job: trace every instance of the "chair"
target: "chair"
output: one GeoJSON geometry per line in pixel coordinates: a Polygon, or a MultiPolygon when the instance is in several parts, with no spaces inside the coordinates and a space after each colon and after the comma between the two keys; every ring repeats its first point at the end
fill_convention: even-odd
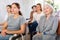
{"type": "MultiPolygon", "coordinates": [[[[29,31],[27,30],[29,30],[27,26],[25,32],[26,33],[19,35],[15,34],[8,39],[10,40],[26,40],[26,35],[27,35],[29,31]],[[19,38],[20,38],[21,39],[19,39],[19,38]]],[[[29,19],[30,18],[25,19],[28,21],[29,19]]]]}

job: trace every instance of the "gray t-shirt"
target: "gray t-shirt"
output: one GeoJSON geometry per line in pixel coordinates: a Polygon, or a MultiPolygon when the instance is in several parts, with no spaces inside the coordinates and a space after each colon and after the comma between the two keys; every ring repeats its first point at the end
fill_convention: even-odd
{"type": "Polygon", "coordinates": [[[26,23],[26,21],[23,16],[19,16],[18,18],[14,19],[13,16],[10,16],[8,19],[8,25],[7,30],[19,30],[21,25],[25,23],[26,23]]]}

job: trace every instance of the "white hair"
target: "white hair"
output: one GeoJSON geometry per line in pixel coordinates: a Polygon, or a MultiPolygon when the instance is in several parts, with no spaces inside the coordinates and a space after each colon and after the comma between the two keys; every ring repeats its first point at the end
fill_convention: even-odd
{"type": "Polygon", "coordinates": [[[52,5],[46,2],[45,3],[44,5],[47,5],[52,9],[52,13],[54,13],[54,9],[52,5]]]}

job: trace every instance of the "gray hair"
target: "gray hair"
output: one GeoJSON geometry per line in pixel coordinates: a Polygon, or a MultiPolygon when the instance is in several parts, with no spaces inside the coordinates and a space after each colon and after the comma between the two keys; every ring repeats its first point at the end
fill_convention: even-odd
{"type": "Polygon", "coordinates": [[[47,5],[52,9],[52,13],[54,13],[54,9],[52,5],[46,2],[45,3],[44,5],[47,5]]]}

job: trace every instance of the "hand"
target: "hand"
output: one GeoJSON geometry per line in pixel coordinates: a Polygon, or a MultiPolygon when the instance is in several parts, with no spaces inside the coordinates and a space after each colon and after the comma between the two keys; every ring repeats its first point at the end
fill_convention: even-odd
{"type": "Polygon", "coordinates": [[[1,34],[2,36],[6,36],[6,31],[8,30],[2,30],[1,34]]]}
{"type": "Polygon", "coordinates": [[[29,23],[28,21],[28,24],[32,24],[31,20],[29,23]]]}
{"type": "Polygon", "coordinates": [[[40,36],[43,34],[38,32],[37,31],[37,35],[41,35],[40,36]]]}
{"type": "Polygon", "coordinates": [[[1,27],[3,24],[0,24],[1,27]]]}

